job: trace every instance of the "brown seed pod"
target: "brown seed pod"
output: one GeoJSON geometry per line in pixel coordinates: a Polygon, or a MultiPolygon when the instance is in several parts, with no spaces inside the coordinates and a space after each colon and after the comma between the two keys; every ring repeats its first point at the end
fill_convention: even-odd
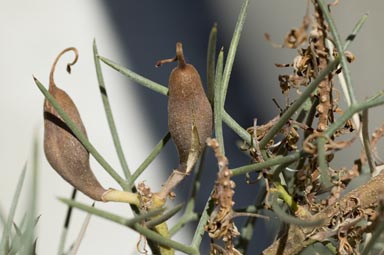
{"type": "Polygon", "coordinates": [[[179,171],[189,173],[200,153],[205,145],[205,140],[212,134],[212,111],[211,106],[208,100],[203,87],[200,76],[195,68],[191,64],[187,64],[184,58],[182,45],[179,41],[176,45],[176,57],[171,59],[162,60],[157,63],[156,66],[171,62],[178,61],[178,66],[172,70],[169,79],[168,119],[169,131],[178,151],[180,164],[178,168],[179,171]]]}
{"type": "MultiPolygon", "coordinates": [[[[67,125],[46,98],[44,104],[44,151],[47,159],[50,164],[68,183],[91,198],[95,200],[101,201],[103,193],[107,191],[100,184],[94,175],[90,167],[89,160],[89,153],[84,147],[80,141],[76,138],[67,125]]],[[[61,56],[67,52],[72,51],[75,53],[75,60],[67,65],[67,70],[70,74],[70,67],[76,63],[78,58],[77,48],[65,48],[58,56],[53,63],[50,74],[49,92],[57,101],[71,119],[84,134],[86,137],[86,131],[81,119],[80,115],[74,103],[67,93],[57,87],[54,81],[54,74],[56,65],[61,56]]]]}

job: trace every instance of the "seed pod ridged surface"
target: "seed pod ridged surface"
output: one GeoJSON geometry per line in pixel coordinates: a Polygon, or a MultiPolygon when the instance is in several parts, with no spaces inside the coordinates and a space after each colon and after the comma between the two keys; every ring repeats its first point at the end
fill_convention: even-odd
{"type": "Polygon", "coordinates": [[[210,136],[212,132],[212,109],[204,90],[200,76],[195,68],[191,64],[186,64],[183,56],[181,43],[177,43],[177,55],[176,57],[179,62],[178,67],[174,68],[170,75],[169,82],[168,117],[169,131],[178,151],[180,164],[178,168],[179,171],[185,171],[187,161],[192,144],[192,127],[195,126],[199,136],[200,146],[199,151],[201,152],[205,144],[206,138],[210,136]]]}
{"type": "MultiPolygon", "coordinates": [[[[94,175],[90,167],[89,160],[89,153],[77,138],[76,138],[67,125],[46,98],[44,104],[44,151],[47,159],[50,164],[55,170],[61,176],[74,187],[88,196],[95,200],[101,200],[102,195],[106,190],[100,184],[94,175]]],[[[86,137],[86,131],[76,106],[67,93],[56,86],[53,79],[53,74],[57,60],[64,53],[75,48],[68,48],[61,53],[56,60],[52,68],[49,89],[50,94],[54,97],[70,118],[77,126],[86,137]]]]}

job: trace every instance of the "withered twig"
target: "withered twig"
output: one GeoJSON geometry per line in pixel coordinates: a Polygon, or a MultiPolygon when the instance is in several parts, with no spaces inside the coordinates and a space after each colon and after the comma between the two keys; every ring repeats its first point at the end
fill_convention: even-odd
{"type": "Polygon", "coordinates": [[[286,255],[290,254],[290,255],[299,253],[303,249],[310,244],[316,241],[310,238],[321,228],[328,226],[333,218],[338,215],[344,215],[357,208],[364,210],[378,204],[384,197],[384,175],[384,171],[379,174],[368,182],[362,185],[348,193],[340,200],[330,205],[320,212],[313,216],[314,218],[325,219],[324,223],[320,226],[315,228],[304,228],[296,226],[291,226],[287,234],[276,241],[269,247],[262,252],[263,255],[273,255],[277,254],[286,255]],[[278,254],[277,251],[283,252],[278,254]]]}

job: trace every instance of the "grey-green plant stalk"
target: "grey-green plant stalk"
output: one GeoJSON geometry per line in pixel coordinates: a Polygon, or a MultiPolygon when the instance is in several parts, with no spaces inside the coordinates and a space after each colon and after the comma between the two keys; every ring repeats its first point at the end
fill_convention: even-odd
{"type": "Polygon", "coordinates": [[[217,34],[217,24],[214,24],[209,37],[207,55],[207,96],[211,104],[212,106],[213,104],[214,89],[215,75],[215,62],[216,54],[217,34]]]}
{"type": "Polygon", "coordinates": [[[94,39],[93,44],[93,52],[96,71],[100,92],[102,99],[107,119],[113,140],[116,151],[117,154],[124,173],[127,180],[131,177],[131,175],[121,144],[115,123],[112,112],[107,93],[103,76],[101,69],[100,61],[98,58],[98,52],[96,42],[94,39]]]}
{"type": "Polygon", "coordinates": [[[224,142],[222,125],[223,103],[222,77],[223,69],[223,64],[224,54],[223,49],[221,49],[218,57],[215,77],[214,86],[214,122],[215,136],[219,143],[221,153],[222,152],[225,156],[224,142]]]}
{"type": "Polygon", "coordinates": [[[13,195],[13,197],[11,205],[6,222],[4,226],[1,240],[0,245],[0,254],[7,254],[7,251],[9,247],[9,238],[11,237],[12,233],[12,226],[14,221],[14,217],[16,212],[18,203],[23,185],[23,183],[25,178],[27,166],[25,165],[21,173],[13,195]]]}

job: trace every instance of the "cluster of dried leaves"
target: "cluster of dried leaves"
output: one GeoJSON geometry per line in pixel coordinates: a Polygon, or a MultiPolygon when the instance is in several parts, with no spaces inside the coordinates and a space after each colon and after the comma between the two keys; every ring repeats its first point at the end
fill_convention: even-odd
{"type": "MultiPolygon", "coordinates": [[[[374,178],[369,182],[346,194],[345,190],[352,180],[359,177],[362,172],[362,167],[366,162],[365,152],[351,169],[332,169],[328,164],[336,157],[335,152],[350,146],[358,136],[360,131],[350,120],[331,137],[325,135],[324,131],[332,124],[343,111],[339,106],[339,93],[335,86],[335,77],[342,72],[341,68],[326,76],[308,100],[310,107],[301,111],[296,118],[289,120],[281,130],[282,138],[271,140],[264,149],[264,157],[257,143],[266,135],[279,119],[279,115],[264,125],[250,127],[248,131],[254,138],[256,146],[247,148],[254,163],[261,162],[266,158],[273,158],[279,155],[285,155],[294,150],[303,150],[307,155],[276,174],[275,169],[264,169],[263,176],[266,181],[268,194],[264,202],[265,208],[270,209],[269,193],[276,192],[284,200],[284,194],[278,191],[276,183],[283,186],[294,202],[286,207],[286,213],[290,214],[303,222],[290,222],[289,218],[284,220],[290,227],[283,231],[279,239],[263,252],[263,254],[296,254],[314,242],[320,242],[339,254],[359,254],[366,246],[376,222],[381,222],[382,207],[378,207],[384,193],[381,187],[383,178],[382,174],[374,178]],[[327,187],[321,181],[316,142],[318,138],[326,139],[325,146],[327,166],[332,185],[327,187]],[[316,226],[307,226],[303,221],[314,221],[320,220],[316,226]]],[[[279,75],[280,88],[288,100],[292,89],[300,95],[300,91],[316,78],[339,53],[333,46],[333,39],[318,2],[312,0],[313,12],[308,9],[301,26],[290,31],[286,36],[282,45],[274,44],[267,33],[266,38],[276,47],[283,47],[297,50],[298,54],[290,64],[275,64],[280,68],[292,67],[292,73],[279,75]]],[[[382,126],[372,135],[371,150],[376,152],[377,141],[384,135],[382,126]]],[[[351,52],[345,52],[348,61],[352,62],[355,58],[351,52]]],[[[379,158],[375,152],[375,162],[381,162],[379,158]]]]}
{"type": "Polygon", "coordinates": [[[234,238],[240,235],[233,221],[235,215],[233,209],[234,202],[233,199],[235,184],[231,179],[232,173],[228,166],[228,160],[220,151],[218,142],[214,139],[208,139],[207,144],[214,150],[218,163],[219,170],[213,193],[211,197],[214,202],[215,207],[205,228],[205,231],[208,232],[209,236],[212,240],[216,239],[224,241],[224,247],[222,247],[218,244],[212,242],[211,247],[211,254],[230,254],[237,255],[241,253],[234,248],[233,238],[234,238]]]}

